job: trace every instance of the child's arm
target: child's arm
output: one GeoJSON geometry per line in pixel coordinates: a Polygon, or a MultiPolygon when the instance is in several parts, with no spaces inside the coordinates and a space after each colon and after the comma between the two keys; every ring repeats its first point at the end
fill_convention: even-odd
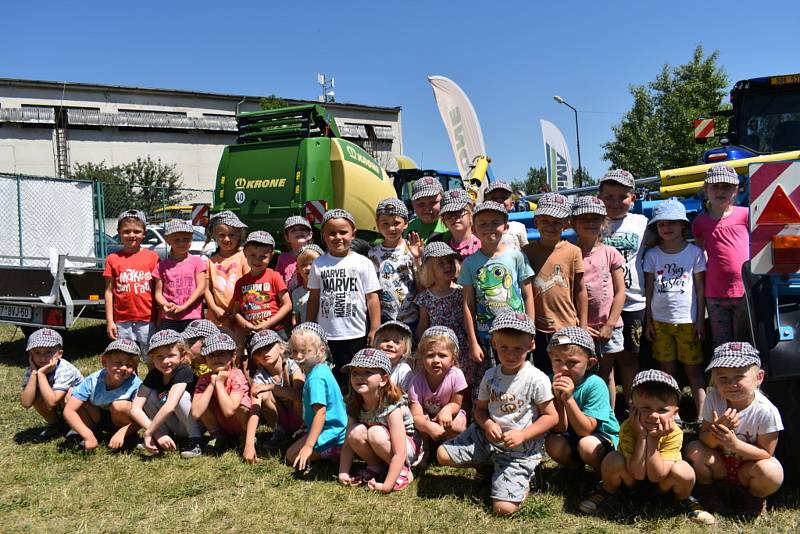
{"type": "Polygon", "coordinates": [[[696,272],[693,276],[693,282],[696,299],[696,310],[695,332],[697,337],[701,342],[705,337],[705,326],[704,315],[706,307],[705,300],[705,272],[696,272]]]}
{"type": "Polygon", "coordinates": [[[106,328],[106,332],[109,338],[113,340],[117,338],[117,327],[114,321],[113,314],[113,302],[114,298],[113,291],[113,284],[114,280],[112,276],[105,276],[104,304],[106,320],[107,324],[106,328]]]}
{"type": "Polygon", "coordinates": [[[280,307],[276,313],[258,325],[256,329],[258,330],[273,329],[283,323],[292,311],[292,305],[290,297],[287,290],[283,290],[278,295],[278,299],[280,303],[280,307]]]}
{"type": "Polygon", "coordinates": [[[463,297],[464,324],[470,346],[468,350],[469,357],[475,362],[481,362],[485,359],[478,341],[475,326],[475,294],[474,287],[470,285],[464,285],[462,289],[463,297]]]}
{"type": "MultiPolygon", "coordinates": [[[[350,471],[354,457],[354,452],[346,439],[341,451],[340,456],[338,480],[342,485],[350,485],[351,480],[350,471]]],[[[356,425],[356,421],[352,417],[348,417],[348,423],[346,433],[348,437],[352,430],[356,425]]]]}
{"type": "Polygon", "coordinates": [[[673,466],[675,460],[665,460],[658,448],[660,439],[670,434],[674,428],[674,421],[670,418],[664,427],[660,424],[656,430],[648,432],[646,439],[646,468],[647,478],[652,482],[659,482],[667,477],[673,466]]]}
{"type": "Polygon", "coordinates": [[[159,278],[153,278],[154,286],[154,290],[153,297],[154,301],[158,304],[159,308],[165,313],[171,313],[175,310],[176,305],[167,301],[166,300],[163,295],[163,281],[159,278]]]}
{"type": "Polygon", "coordinates": [[[631,429],[634,436],[634,443],[633,452],[626,462],[627,470],[635,480],[644,480],[647,476],[647,467],[645,459],[647,452],[647,432],[641,424],[639,420],[638,409],[632,408],[630,412],[631,429]]]}
{"type": "Polygon", "coordinates": [[[588,293],[583,278],[583,273],[576,273],[574,277],[574,284],[573,297],[580,326],[585,329],[588,325],[588,293]]]}
{"type": "Polygon", "coordinates": [[[195,280],[196,288],[182,305],[176,306],[171,313],[176,316],[184,312],[197,303],[197,300],[203,298],[206,292],[207,282],[206,271],[200,271],[195,274],[195,280]]]}
{"type": "Polygon", "coordinates": [[[308,321],[314,322],[318,322],[318,318],[320,295],[320,289],[309,289],[309,296],[307,304],[307,311],[306,316],[308,321]]]}
{"type": "Polygon", "coordinates": [[[524,442],[542,437],[556,425],[558,421],[558,416],[552,399],[551,399],[536,405],[539,412],[539,417],[531,424],[524,428],[516,430],[510,430],[503,433],[503,442],[506,447],[513,448],[523,444],[524,442]]]}
{"type": "Polygon", "coordinates": [[[624,277],[624,272],[622,267],[611,271],[614,295],[609,315],[605,324],[601,328],[599,332],[599,339],[606,341],[611,339],[616,324],[621,314],[626,299],[624,277]]]}
{"type": "Polygon", "coordinates": [[[747,461],[757,461],[767,459],[773,457],[778,440],[778,432],[757,435],[756,440],[756,444],[750,444],[739,439],[736,435],[734,431],[723,425],[710,424],[711,432],[719,445],[723,450],[728,451],[747,461]]]}
{"type": "Polygon", "coordinates": [[[150,388],[142,384],[139,388],[135,396],[132,401],[131,413],[130,414],[132,419],[142,428],[146,430],[150,427],[151,421],[143,409],[150,392],[150,388]]]}
{"type": "Polygon", "coordinates": [[[246,430],[245,442],[242,454],[243,459],[248,462],[253,463],[260,461],[257,455],[255,447],[256,435],[261,416],[261,398],[255,395],[252,399],[252,403],[249,414],[246,430]]]}
{"type": "Polygon", "coordinates": [[[210,268],[204,273],[206,282],[204,293],[204,300],[207,307],[209,309],[220,319],[226,314],[226,310],[220,306],[218,306],[212,292],[212,281],[210,272],[210,268]]]}
{"type": "Polygon", "coordinates": [[[426,308],[422,306],[419,306],[419,317],[417,326],[415,334],[417,339],[420,339],[425,331],[430,325],[430,316],[426,308]]]}
{"type": "Polygon", "coordinates": [[[321,404],[313,404],[312,409],[314,413],[310,427],[306,436],[305,442],[299,451],[297,456],[292,466],[301,471],[305,470],[314,451],[314,446],[322,432],[327,412],[326,406],[321,404]]]}
{"type": "Polygon", "coordinates": [[[366,302],[370,324],[368,336],[368,345],[372,346],[375,334],[380,325],[381,314],[379,292],[376,291],[366,294],[366,302]]]}
{"type": "MultiPolygon", "coordinates": [[[[574,383],[569,379],[561,379],[558,383],[563,385],[564,397],[562,401],[568,424],[579,437],[585,437],[591,435],[597,428],[597,420],[593,417],[585,415],[573,397],[574,389],[574,383]]],[[[554,376],[554,383],[557,381],[554,376]]]]}
{"type": "Polygon", "coordinates": [[[378,483],[373,479],[368,482],[368,488],[385,493],[391,492],[405,464],[407,456],[407,442],[402,410],[398,408],[389,413],[386,418],[389,432],[391,456],[386,476],[383,483],[378,483]]]}
{"type": "Polygon", "coordinates": [[[444,438],[444,434],[440,425],[433,423],[425,413],[421,404],[414,401],[409,401],[409,408],[413,418],[415,428],[420,432],[428,435],[435,440],[439,440],[444,438]]]}
{"type": "Polygon", "coordinates": [[[493,443],[499,443],[503,441],[503,432],[501,428],[490,416],[488,409],[488,401],[484,401],[477,399],[475,405],[475,411],[474,416],[476,424],[484,430],[487,440],[493,443]]]}
{"type": "Polygon", "coordinates": [[[644,272],[645,280],[645,294],[646,298],[645,317],[645,336],[651,341],[655,341],[656,335],[652,315],[652,303],[654,287],[654,275],[650,272],[644,272]]]}
{"type": "Polygon", "coordinates": [[[305,377],[302,372],[298,370],[291,377],[292,386],[284,385],[275,385],[273,388],[273,394],[274,396],[293,401],[302,401],[302,391],[305,381],[305,377]]]}
{"type": "Polygon", "coordinates": [[[66,396],[66,391],[60,390],[59,391],[53,390],[47,378],[47,374],[53,369],[54,369],[57,362],[52,362],[46,366],[45,366],[38,371],[37,376],[38,389],[40,397],[49,409],[55,409],[61,401],[66,396]]]}
{"type": "Polygon", "coordinates": [[[463,392],[454,392],[452,395],[449,403],[442,407],[436,417],[436,420],[447,430],[451,429],[452,422],[458,415],[461,409],[463,402],[463,392]]]}
{"type": "Polygon", "coordinates": [[[221,411],[226,418],[233,418],[242,400],[242,393],[238,391],[227,392],[225,388],[227,381],[231,379],[229,371],[223,371],[218,374],[215,386],[215,392],[221,411]]]}
{"type": "Polygon", "coordinates": [[[86,425],[78,412],[82,407],[85,402],[73,396],[68,401],[64,409],[63,415],[64,419],[74,431],[78,433],[84,441],[84,450],[89,451],[95,449],[98,445],[97,439],[91,429],[86,425]]]}
{"type": "Polygon", "coordinates": [[[523,281],[521,285],[521,290],[525,308],[525,312],[530,319],[535,322],[535,313],[534,294],[532,282],[533,276],[523,281]]]}
{"type": "Polygon", "coordinates": [[[215,385],[218,380],[218,375],[213,375],[210,377],[210,381],[205,390],[198,394],[196,390],[192,400],[191,416],[196,419],[199,419],[208,409],[212,397],[215,391],[215,385]]]}
{"type": "Polygon", "coordinates": [[[568,420],[564,405],[564,404],[560,399],[558,395],[554,393],[554,400],[553,398],[554,405],[558,418],[557,424],[553,427],[552,432],[555,433],[563,433],[567,432],[568,428],[568,420]]]}
{"type": "Polygon", "coordinates": [[[30,408],[34,403],[36,398],[38,379],[38,371],[33,364],[31,359],[29,356],[29,363],[31,370],[29,378],[20,395],[20,403],[25,408],[30,408]]]}

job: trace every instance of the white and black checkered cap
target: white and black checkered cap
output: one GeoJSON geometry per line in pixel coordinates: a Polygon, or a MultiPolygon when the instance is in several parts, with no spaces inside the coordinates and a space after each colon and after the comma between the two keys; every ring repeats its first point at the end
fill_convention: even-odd
{"type": "Polygon", "coordinates": [[[220,332],[219,328],[212,322],[206,319],[196,319],[189,323],[189,324],[184,330],[181,335],[182,339],[185,341],[193,340],[198,338],[202,338],[204,339],[220,332]]]}
{"type": "Polygon", "coordinates": [[[465,189],[453,189],[443,192],[441,204],[440,215],[443,214],[453,212],[459,212],[468,206],[473,204],[473,199],[465,189]]]}
{"type": "Polygon", "coordinates": [[[193,234],[194,229],[190,221],[179,219],[171,219],[165,223],[164,228],[164,236],[168,236],[177,233],[186,233],[193,234]]]}
{"type": "Polygon", "coordinates": [[[536,331],[535,324],[526,314],[518,312],[509,311],[501,314],[494,319],[488,332],[493,333],[499,330],[513,330],[530,334],[536,336],[536,331]]]}
{"type": "Polygon", "coordinates": [[[412,193],[411,200],[413,201],[425,197],[432,197],[441,194],[443,191],[442,185],[436,177],[426,176],[415,181],[412,187],[412,193]]]}
{"type": "Polygon", "coordinates": [[[507,220],[508,214],[506,209],[504,205],[497,202],[491,201],[485,201],[478,204],[475,208],[473,212],[473,217],[476,217],[479,213],[488,211],[492,211],[500,213],[506,217],[507,220]]]}
{"type": "Polygon", "coordinates": [[[218,224],[224,224],[233,228],[239,228],[241,229],[249,227],[244,223],[243,223],[235,213],[229,210],[225,210],[211,216],[209,220],[209,229],[218,224]]]}
{"type": "Polygon", "coordinates": [[[335,208],[336,209],[331,209],[325,212],[322,221],[321,226],[323,226],[329,221],[333,219],[344,219],[348,221],[354,228],[356,224],[355,220],[352,214],[347,211],[343,209],[335,208]]]}
{"type": "Polygon", "coordinates": [[[236,351],[236,343],[231,337],[231,336],[223,332],[219,333],[209,337],[204,340],[201,350],[201,356],[207,356],[213,352],[222,351],[236,351]]]}
{"type": "Polygon", "coordinates": [[[641,371],[635,375],[632,385],[632,389],[634,389],[640,385],[650,382],[657,382],[665,384],[675,390],[678,395],[681,395],[681,391],[674,377],[667,373],[660,370],[650,369],[648,370],[641,371]]]}
{"type": "Polygon", "coordinates": [[[358,351],[353,357],[350,363],[342,366],[341,371],[343,374],[349,372],[351,368],[378,369],[382,370],[387,374],[391,374],[391,363],[387,354],[383,350],[372,348],[366,348],[358,351]]]}
{"type": "Polygon", "coordinates": [[[408,208],[406,206],[400,199],[394,198],[388,198],[379,202],[376,209],[376,218],[382,215],[397,216],[408,220],[409,216],[408,208]]]}
{"type": "Polygon", "coordinates": [[[302,226],[310,230],[313,228],[307,219],[303,217],[298,215],[294,215],[287,218],[284,223],[284,231],[285,231],[294,226],[302,226]]]}
{"type": "Polygon", "coordinates": [[[148,352],[152,351],[157,348],[164,346],[168,346],[183,341],[181,334],[174,330],[170,329],[165,329],[157,332],[150,337],[148,348],[148,352]]]}
{"type": "Polygon", "coordinates": [[[708,169],[706,174],[705,183],[709,184],[718,183],[727,183],[735,185],[739,185],[739,177],[736,171],[732,166],[725,164],[719,164],[713,166],[708,169]]]}
{"type": "Polygon", "coordinates": [[[307,251],[313,251],[322,256],[324,252],[321,247],[312,243],[304,245],[298,250],[298,256],[303,253],[307,251]]]}
{"type": "Polygon", "coordinates": [[[310,322],[305,322],[298,325],[292,330],[292,333],[305,330],[311,332],[315,334],[327,345],[327,335],[320,325],[314,322],[310,322]]]}
{"type": "Polygon", "coordinates": [[[429,243],[424,247],[422,257],[423,262],[429,258],[445,257],[452,256],[458,256],[458,254],[446,243],[442,241],[435,241],[429,243]]]}
{"type": "Polygon", "coordinates": [[[250,243],[258,244],[258,245],[275,247],[275,241],[273,237],[269,232],[265,231],[255,231],[248,234],[247,238],[244,244],[245,246],[250,243]]]}
{"type": "Polygon", "coordinates": [[[104,355],[114,351],[120,351],[134,356],[141,357],[141,352],[138,343],[130,339],[119,338],[111,342],[102,353],[104,355]]]}
{"type": "Polygon", "coordinates": [[[748,342],[727,342],[717,347],[714,351],[712,359],[706,369],[706,371],[716,368],[740,368],[755,365],[761,368],[761,362],[758,351],[748,342]]]}
{"type": "Polygon", "coordinates": [[[26,351],[29,351],[35,348],[48,347],[63,346],[63,340],[61,335],[53,329],[47,328],[43,328],[37,330],[30,335],[27,341],[27,346],[26,351]]]}
{"type": "Polygon", "coordinates": [[[122,219],[129,218],[134,218],[140,220],[145,226],[147,222],[146,219],[146,215],[144,211],[135,209],[129,209],[122,212],[118,217],[118,224],[122,219]]]}
{"type": "Polygon", "coordinates": [[[432,326],[425,330],[419,341],[420,344],[426,337],[437,337],[442,336],[447,338],[454,343],[456,350],[460,352],[459,342],[457,336],[453,330],[445,326],[438,325],[436,326],[432,326]]]}
{"type": "Polygon", "coordinates": [[[500,181],[494,181],[489,184],[486,188],[484,192],[484,196],[496,190],[501,190],[506,191],[513,194],[513,190],[508,182],[500,181]]]}
{"type": "Polygon", "coordinates": [[[606,207],[602,201],[597,196],[582,196],[575,199],[572,204],[572,216],[575,217],[586,214],[595,214],[605,216],[607,215],[606,207]]]}
{"type": "Polygon", "coordinates": [[[583,328],[576,326],[569,326],[556,331],[551,337],[547,347],[548,351],[555,346],[566,345],[577,345],[587,350],[592,356],[596,355],[594,341],[589,333],[583,328]]]}
{"type": "Polygon", "coordinates": [[[402,322],[395,320],[391,320],[385,322],[380,325],[376,332],[376,334],[382,330],[390,328],[395,328],[401,330],[410,336],[412,333],[411,328],[406,324],[402,322]]]}
{"type": "Polygon", "coordinates": [[[537,207],[534,213],[534,217],[542,215],[551,216],[560,219],[565,219],[571,217],[571,204],[568,198],[557,193],[548,192],[542,195],[537,202],[537,207]]]}
{"type": "Polygon", "coordinates": [[[615,169],[608,172],[601,178],[600,183],[607,182],[615,182],[626,187],[634,188],[635,182],[633,175],[629,172],[623,169],[615,169]]]}
{"type": "Polygon", "coordinates": [[[262,348],[269,347],[281,341],[280,336],[272,330],[260,330],[253,334],[250,340],[249,347],[250,354],[262,348]]]}

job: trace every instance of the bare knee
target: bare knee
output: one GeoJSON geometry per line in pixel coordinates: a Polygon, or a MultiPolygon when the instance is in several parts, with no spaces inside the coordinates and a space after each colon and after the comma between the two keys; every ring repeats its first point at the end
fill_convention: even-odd
{"type": "Polygon", "coordinates": [[[390,439],[387,431],[385,427],[378,425],[367,428],[367,439],[370,444],[381,444],[386,442],[390,439]]]}
{"type": "Polygon", "coordinates": [[[596,469],[600,466],[606,449],[600,439],[595,436],[586,436],[581,438],[578,444],[578,453],[582,461],[596,469]]]}
{"type": "Polygon", "coordinates": [[[521,508],[521,503],[505,501],[493,500],[492,507],[493,505],[493,511],[496,515],[503,516],[509,516],[517,512],[521,508]]]}
{"type": "Polygon", "coordinates": [[[438,463],[443,466],[455,466],[455,465],[450,456],[444,446],[439,446],[436,453],[438,463]]]}
{"type": "Polygon", "coordinates": [[[349,443],[362,444],[366,443],[368,439],[368,431],[365,425],[361,424],[353,427],[348,433],[346,439],[349,443]]]}
{"type": "Polygon", "coordinates": [[[556,434],[550,434],[545,441],[545,448],[548,455],[555,461],[560,464],[570,463],[571,457],[571,451],[567,439],[560,435],[556,434]]]}
{"type": "Polygon", "coordinates": [[[128,424],[132,422],[131,416],[130,416],[132,404],[130,401],[115,401],[110,404],[109,409],[112,421],[117,427],[120,427],[128,424]]]}
{"type": "Polygon", "coordinates": [[[747,486],[749,491],[753,494],[760,497],[765,497],[774,493],[781,487],[784,477],[783,469],[779,461],[773,457],[755,462],[750,470],[750,478],[747,486]]]}

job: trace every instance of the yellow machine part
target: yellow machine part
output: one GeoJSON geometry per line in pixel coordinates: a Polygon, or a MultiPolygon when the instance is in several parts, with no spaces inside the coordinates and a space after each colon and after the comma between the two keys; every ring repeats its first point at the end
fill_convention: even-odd
{"type": "MultiPolygon", "coordinates": [[[[775,161],[791,160],[800,158],[800,151],[787,152],[734,160],[692,166],[675,169],[662,170],[659,174],[661,181],[661,194],[677,194],[677,190],[671,188],[680,184],[690,184],[694,187],[698,181],[700,185],[695,191],[702,187],[702,182],[704,181],[707,169],[721,163],[729,165],[735,168],[738,174],[743,175],[748,174],[748,164],[775,161]]],[[[684,194],[692,194],[689,187],[684,194]]]]}
{"type": "Polygon", "coordinates": [[[403,155],[398,155],[400,156],[395,156],[395,160],[398,166],[398,169],[402,170],[413,169],[419,168],[415,161],[411,158],[407,156],[403,155]]]}
{"type": "Polygon", "coordinates": [[[355,217],[357,229],[377,232],[377,227],[375,219],[375,208],[380,201],[387,198],[396,198],[396,193],[391,179],[383,168],[379,166],[371,156],[358,146],[343,139],[335,138],[331,140],[331,165],[334,195],[332,207],[345,209],[355,217]]]}

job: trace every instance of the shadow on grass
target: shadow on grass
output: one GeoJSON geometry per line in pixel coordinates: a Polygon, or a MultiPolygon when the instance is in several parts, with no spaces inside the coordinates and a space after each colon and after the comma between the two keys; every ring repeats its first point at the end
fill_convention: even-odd
{"type": "Polygon", "coordinates": [[[488,502],[490,481],[473,479],[463,476],[448,474],[440,474],[428,470],[418,478],[417,491],[418,497],[428,499],[437,499],[448,496],[458,499],[473,502],[488,502]]]}
{"type": "Polygon", "coordinates": [[[327,482],[336,481],[338,474],[338,464],[330,461],[323,460],[319,460],[310,464],[305,471],[301,471],[294,469],[292,473],[293,478],[297,480],[308,481],[323,481],[327,482]]]}
{"type": "MultiPolygon", "coordinates": [[[[59,331],[64,340],[64,349],[65,359],[70,361],[81,358],[98,355],[103,351],[109,342],[106,333],[104,322],[92,321],[85,320],[80,322],[73,328],[67,331],[59,331]]],[[[26,352],[26,339],[17,327],[10,325],[1,325],[0,330],[0,358],[4,363],[21,367],[28,367],[28,358],[26,352]]]]}
{"type": "MultiPolygon", "coordinates": [[[[46,426],[39,426],[26,429],[18,432],[14,435],[13,439],[17,444],[24,445],[22,444],[40,443],[37,439],[40,433],[45,430],[46,426]]],[[[60,438],[62,436],[54,436],[50,441],[60,438]]]]}

